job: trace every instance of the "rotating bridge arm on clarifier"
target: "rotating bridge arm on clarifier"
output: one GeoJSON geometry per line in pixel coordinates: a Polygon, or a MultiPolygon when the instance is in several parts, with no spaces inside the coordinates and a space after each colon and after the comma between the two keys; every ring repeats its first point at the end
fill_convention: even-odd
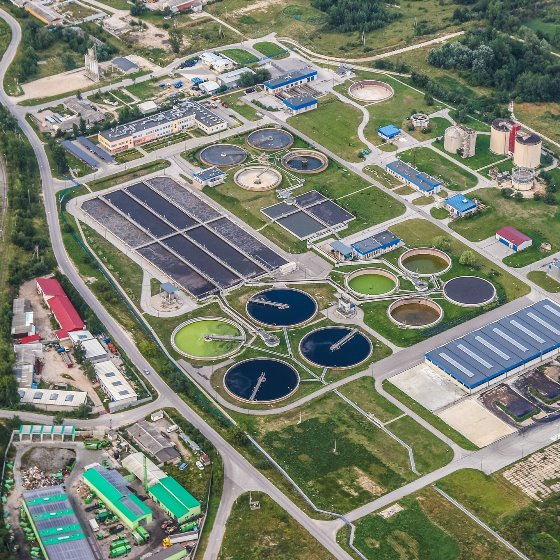
{"type": "Polygon", "coordinates": [[[358,333],[358,329],[353,329],[341,339],[330,346],[330,351],[332,352],[340,349],[343,345],[349,341],[358,333]]]}
{"type": "Polygon", "coordinates": [[[252,304],[253,303],[264,305],[272,307],[276,307],[278,309],[284,310],[289,309],[290,305],[286,303],[284,303],[273,301],[267,300],[263,298],[254,298],[250,300],[252,304]]]}
{"type": "Polygon", "coordinates": [[[209,342],[214,341],[244,341],[245,337],[241,335],[227,335],[209,334],[204,335],[204,340],[209,342]]]}
{"type": "Polygon", "coordinates": [[[249,401],[254,401],[259,390],[261,385],[266,381],[266,377],[264,371],[259,377],[255,386],[249,398],[249,401]]]}

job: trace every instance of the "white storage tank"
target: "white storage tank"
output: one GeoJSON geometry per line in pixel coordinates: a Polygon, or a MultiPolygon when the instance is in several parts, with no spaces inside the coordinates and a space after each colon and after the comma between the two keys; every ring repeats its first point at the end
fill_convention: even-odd
{"type": "Polygon", "coordinates": [[[542,140],[540,136],[536,134],[531,134],[517,133],[515,140],[515,147],[513,159],[515,165],[522,168],[536,169],[540,164],[542,144],[542,140]]]}
{"type": "Polygon", "coordinates": [[[462,142],[463,142],[461,133],[457,126],[450,126],[445,130],[444,137],[444,148],[446,152],[452,153],[456,153],[462,146],[462,142]]]}
{"type": "Polygon", "coordinates": [[[509,151],[509,135],[514,123],[508,119],[495,119],[492,123],[491,127],[490,144],[490,151],[499,155],[507,155],[509,151]]]}

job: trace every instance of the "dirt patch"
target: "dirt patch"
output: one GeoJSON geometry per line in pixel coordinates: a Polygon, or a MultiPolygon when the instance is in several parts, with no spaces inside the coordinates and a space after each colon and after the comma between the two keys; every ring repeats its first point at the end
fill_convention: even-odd
{"type": "Polygon", "coordinates": [[[501,384],[482,394],[479,399],[484,405],[487,408],[505,421],[510,422],[519,423],[523,422],[539,412],[539,408],[537,407],[527,399],[515,391],[508,384],[501,384]]]}
{"type": "Polygon", "coordinates": [[[530,400],[536,399],[545,405],[543,409],[549,411],[553,411],[556,407],[547,406],[557,404],[560,399],[560,383],[554,380],[540,371],[535,370],[523,375],[516,379],[514,383],[515,388],[530,400]]]}
{"type": "Polygon", "coordinates": [[[367,474],[357,467],[353,467],[354,472],[357,474],[357,479],[356,481],[361,488],[366,491],[370,493],[374,496],[378,496],[384,493],[384,489],[378,484],[370,478],[367,474]]]}
{"type": "Polygon", "coordinates": [[[560,383],[560,366],[558,365],[550,365],[545,369],[544,374],[552,380],[556,382],[560,383]]]}
{"type": "Polygon", "coordinates": [[[239,16],[251,12],[259,10],[264,10],[272,6],[277,5],[281,5],[285,3],[284,0],[260,0],[253,2],[247,6],[243,7],[231,12],[230,16],[239,16]]]}
{"type": "Polygon", "coordinates": [[[57,472],[65,466],[69,460],[76,457],[75,451],[67,448],[58,448],[39,446],[41,447],[35,447],[27,451],[22,455],[21,462],[22,471],[31,467],[37,467],[46,473],[53,473],[57,472]]]}

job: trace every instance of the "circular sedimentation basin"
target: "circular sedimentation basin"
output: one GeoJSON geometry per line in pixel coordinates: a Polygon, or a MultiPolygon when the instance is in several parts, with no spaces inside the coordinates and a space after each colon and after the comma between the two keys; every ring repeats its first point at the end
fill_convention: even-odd
{"type": "Polygon", "coordinates": [[[272,190],[278,186],[282,180],[282,176],[280,172],[271,167],[262,165],[264,166],[249,166],[237,171],[234,176],[234,182],[240,187],[246,190],[255,191],[259,192],[272,190]]]}
{"type": "Polygon", "coordinates": [[[418,248],[411,249],[402,254],[399,259],[399,266],[418,277],[429,277],[434,275],[438,276],[443,274],[451,268],[452,262],[450,257],[444,252],[438,249],[432,248],[418,248]]]}
{"type": "Polygon", "coordinates": [[[357,270],[349,274],[346,278],[346,287],[357,295],[364,297],[375,297],[392,294],[398,289],[399,283],[398,278],[392,272],[379,268],[367,268],[357,270]]]}
{"type": "Polygon", "coordinates": [[[241,361],[229,368],[224,377],[224,388],[233,397],[246,403],[266,404],[275,402],[286,398],[293,394],[299,386],[299,376],[295,368],[285,362],[276,359],[264,358],[257,358],[241,361]]]}
{"type": "Polygon", "coordinates": [[[275,328],[294,327],[305,323],[314,317],[317,311],[317,304],[313,297],[303,291],[291,288],[272,288],[258,293],[249,298],[246,305],[246,311],[249,317],[262,325],[275,328]]]}
{"type": "Polygon", "coordinates": [[[205,148],[200,152],[199,157],[202,162],[209,165],[220,167],[229,167],[241,164],[247,159],[248,155],[247,151],[242,147],[231,144],[215,144],[205,148]]]}
{"type": "Polygon", "coordinates": [[[362,80],[352,84],[348,89],[349,95],[355,99],[363,102],[374,103],[378,103],[391,98],[394,94],[394,90],[388,83],[376,80],[362,80]]]}
{"type": "Polygon", "coordinates": [[[317,329],[305,335],[300,342],[299,351],[305,360],[318,367],[326,367],[336,369],[344,369],[354,367],[368,359],[372,352],[372,345],[369,339],[362,333],[353,327],[339,326],[332,326],[317,329]]]}
{"type": "Polygon", "coordinates": [[[443,310],[439,304],[427,298],[419,297],[413,297],[411,298],[405,298],[394,301],[389,307],[387,312],[390,319],[402,328],[415,329],[427,328],[435,325],[443,318],[443,310]]]}
{"type": "Polygon", "coordinates": [[[227,357],[236,353],[241,347],[245,341],[245,333],[240,325],[229,319],[218,317],[203,317],[189,320],[177,326],[170,337],[173,348],[183,356],[198,360],[212,360],[227,357]],[[236,337],[236,339],[229,339],[221,337],[236,337]]]}
{"type": "Polygon", "coordinates": [[[247,138],[248,144],[254,148],[265,151],[274,151],[288,148],[294,143],[294,137],[290,133],[282,129],[270,128],[264,128],[252,132],[247,138]]]}
{"type": "Polygon", "coordinates": [[[313,174],[323,172],[328,166],[328,158],[320,152],[313,150],[294,150],[282,158],[282,162],[284,166],[291,171],[304,174],[313,174]]]}
{"type": "Polygon", "coordinates": [[[467,307],[477,307],[485,305],[493,301],[496,296],[496,290],[493,284],[487,280],[476,276],[460,276],[447,281],[444,286],[443,292],[446,299],[457,305],[467,307]]]}

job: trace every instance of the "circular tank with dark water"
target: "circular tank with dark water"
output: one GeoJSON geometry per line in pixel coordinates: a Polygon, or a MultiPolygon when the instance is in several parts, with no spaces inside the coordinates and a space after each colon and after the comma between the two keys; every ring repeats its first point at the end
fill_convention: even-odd
{"type": "Polygon", "coordinates": [[[253,403],[270,403],[287,397],[297,390],[299,383],[299,376],[296,370],[290,365],[280,360],[265,358],[257,358],[243,361],[232,366],[226,373],[224,377],[224,386],[228,393],[240,400],[253,403]]]}
{"type": "Polygon", "coordinates": [[[313,297],[303,291],[289,288],[274,288],[262,291],[252,296],[247,302],[247,314],[256,321],[261,324],[272,327],[293,327],[304,323],[311,319],[315,314],[317,310],[317,305],[313,297]]]}
{"type": "Polygon", "coordinates": [[[445,283],[443,291],[446,298],[453,303],[461,306],[470,307],[482,306],[493,301],[496,296],[496,290],[492,283],[485,279],[473,276],[461,276],[452,279],[445,283]]]}
{"type": "Polygon", "coordinates": [[[415,329],[431,327],[439,322],[443,316],[443,310],[435,301],[422,297],[405,298],[394,301],[388,308],[388,314],[392,321],[396,323],[401,327],[415,329]]]}
{"type": "Polygon", "coordinates": [[[294,140],[293,136],[285,130],[273,128],[264,128],[252,132],[247,138],[247,142],[254,148],[265,151],[271,151],[285,149],[289,147],[293,144],[294,140]]]}
{"type": "Polygon", "coordinates": [[[411,249],[402,254],[399,259],[399,266],[419,277],[428,277],[434,275],[440,275],[448,271],[451,266],[451,259],[446,253],[438,249],[430,248],[418,248],[416,249],[411,249]]]}
{"type": "Polygon", "coordinates": [[[372,352],[372,346],[370,341],[366,336],[356,329],[351,327],[336,326],[320,328],[311,332],[304,336],[300,343],[300,353],[307,361],[317,366],[339,369],[353,367],[366,360],[372,352]]]}
{"type": "Polygon", "coordinates": [[[221,167],[228,167],[238,165],[244,162],[248,156],[247,151],[242,147],[231,144],[216,144],[205,148],[200,152],[199,157],[202,162],[211,165],[221,167]]]}
{"type": "Polygon", "coordinates": [[[310,173],[308,174],[318,173],[324,170],[328,167],[328,158],[323,154],[317,151],[311,150],[294,150],[285,156],[282,160],[283,165],[290,170],[299,173],[310,173]]]}

